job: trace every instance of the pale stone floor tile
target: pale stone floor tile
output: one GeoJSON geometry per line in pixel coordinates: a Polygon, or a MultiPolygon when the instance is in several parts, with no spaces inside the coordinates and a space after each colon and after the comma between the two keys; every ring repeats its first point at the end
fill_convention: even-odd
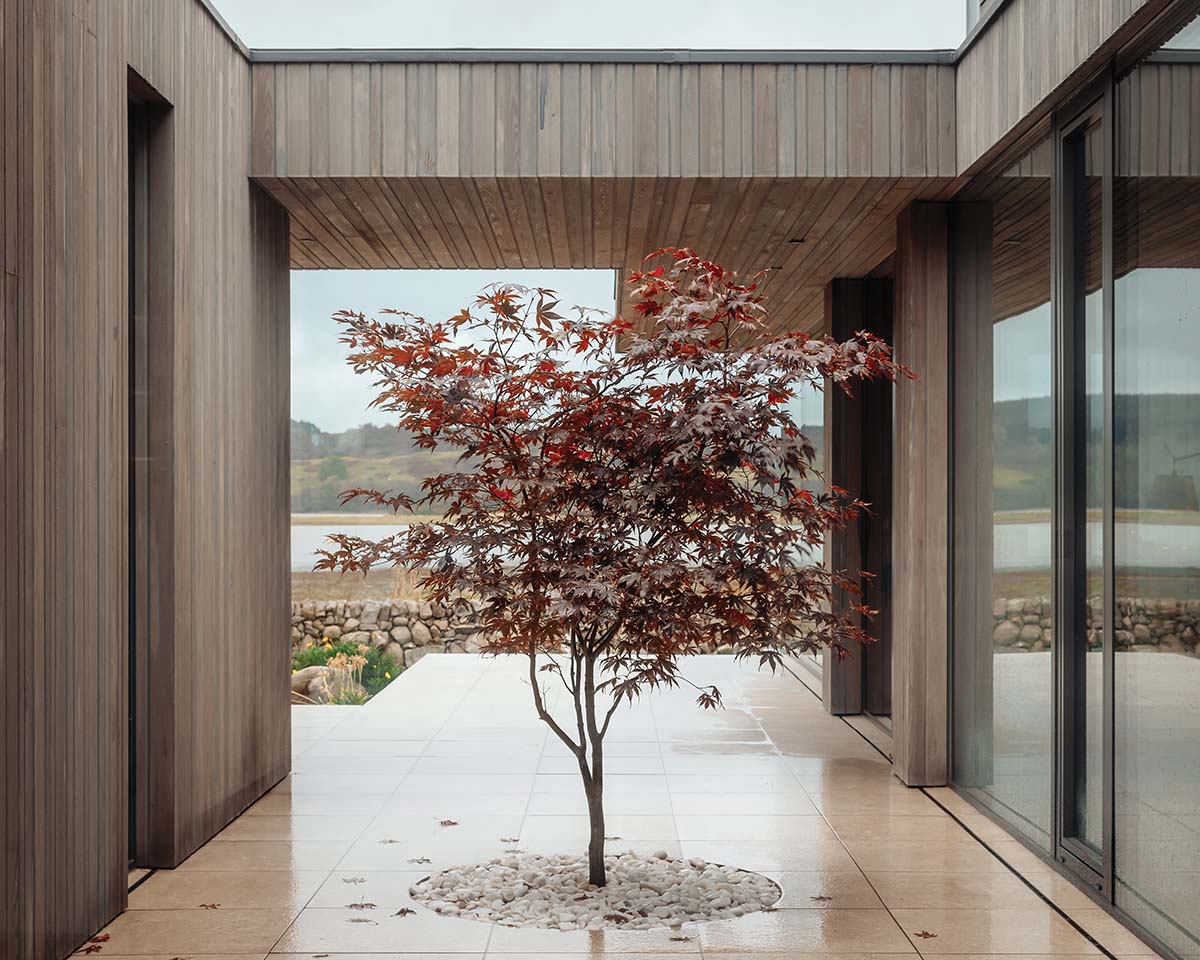
{"type": "Polygon", "coordinates": [[[371,916],[364,915],[367,911],[348,909],[305,909],[278,941],[274,951],[284,953],[448,953],[478,953],[485,950],[493,929],[491,925],[473,920],[439,916],[423,909],[406,916],[389,915],[384,911],[370,911],[371,916]]]}
{"type": "Polygon", "coordinates": [[[948,817],[913,816],[903,814],[883,817],[863,815],[853,816],[830,812],[827,816],[829,825],[844,842],[901,841],[928,841],[965,840],[970,836],[956,823],[948,817]]]}
{"type": "MultiPolygon", "coordinates": [[[[772,911],[671,930],[597,932],[518,929],[435,915],[408,897],[408,886],[435,870],[499,855],[508,849],[584,853],[587,830],[586,805],[574,760],[532,715],[520,663],[467,657],[428,657],[368,706],[294,708],[296,771],[178,869],[157,873],[132,893],[129,911],[112,923],[103,958],[259,960],[267,953],[299,960],[326,953],[330,960],[484,960],[563,960],[580,955],[649,958],[666,953],[737,960],[770,954],[789,960],[899,960],[918,956],[1000,958],[1094,955],[1096,949],[921,792],[901,785],[880,756],[788,677],[766,678],[725,658],[700,658],[688,666],[691,679],[720,686],[730,707],[722,713],[700,711],[684,692],[652,695],[619,718],[607,743],[606,826],[609,853],[652,847],[767,873],[781,885],[784,896],[772,911]],[[402,905],[417,912],[396,917],[402,905]]],[[[1152,952],[1044,863],[950,791],[933,794],[1065,908],[1075,911],[1099,940],[1123,958],[1151,960],[1152,952]]],[[[566,699],[558,696],[551,707],[562,714],[566,699]]]]}
{"type": "Polygon", "coordinates": [[[818,809],[806,794],[789,793],[783,794],[743,794],[721,791],[693,794],[671,793],[671,804],[676,816],[745,815],[786,816],[820,816],[818,809]]]}
{"type": "Polygon", "coordinates": [[[288,927],[296,912],[290,909],[232,909],[221,907],[216,909],[156,910],[130,910],[120,915],[101,932],[110,938],[104,945],[105,955],[166,954],[170,956],[192,953],[237,954],[266,954],[288,927]]]}
{"type": "Polygon", "coordinates": [[[1154,954],[1153,950],[1112,916],[1101,909],[1095,908],[1071,910],[1070,915],[1078,924],[1113,954],[1154,954]]]}
{"type": "Polygon", "coordinates": [[[365,815],[349,815],[340,813],[336,816],[306,815],[257,815],[237,819],[214,837],[215,841],[245,840],[250,841],[272,840],[293,842],[307,840],[355,840],[372,822],[372,817],[365,815]]]}
{"type": "Polygon", "coordinates": [[[926,872],[885,872],[867,871],[867,878],[885,905],[892,909],[978,908],[982,909],[1019,908],[1036,909],[1045,905],[1020,879],[1009,872],[934,874],[926,872]]]}
{"type": "Polygon", "coordinates": [[[941,874],[962,873],[1007,872],[1007,868],[983,847],[969,838],[958,840],[932,841],[889,841],[847,842],[846,847],[859,867],[867,874],[878,872],[907,872],[941,874]]]}
{"type": "Polygon", "coordinates": [[[774,906],[779,909],[878,909],[884,906],[867,879],[857,872],[809,871],[793,871],[767,874],[781,886],[783,893],[781,898],[774,906]]]}
{"type": "Polygon", "coordinates": [[[821,817],[753,814],[742,814],[689,816],[676,813],[676,820],[679,838],[684,841],[701,841],[710,840],[727,842],[760,841],[778,837],[785,842],[810,841],[837,843],[838,837],[828,823],[821,817]]]}
{"type": "MultiPolygon", "coordinates": [[[[306,905],[308,909],[357,909],[393,913],[401,907],[412,903],[408,893],[409,886],[430,875],[430,868],[411,866],[407,871],[336,871],[326,877],[306,905]],[[375,903],[375,908],[357,908],[350,905],[375,903]]],[[[362,915],[374,916],[373,912],[362,915]]]]}
{"type": "Polygon", "coordinates": [[[305,840],[296,842],[274,841],[221,841],[213,840],[204,846],[176,869],[183,872],[202,871],[269,870],[302,870],[333,869],[351,846],[353,840],[337,841],[305,840]]]}
{"type": "Polygon", "coordinates": [[[700,857],[713,862],[766,873],[804,871],[854,872],[857,868],[852,858],[837,841],[805,841],[779,837],[774,840],[725,842],[721,841],[687,841],[680,844],[683,857],[700,857]]]}
{"type": "Polygon", "coordinates": [[[204,905],[218,903],[220,909],[265,909],[284,908],[298,912],[311,900],[325,881],[326,873],[320,870],[237,871],[159,870],[129,894],[129,910],[206,909],[204,905]]]}
{"type": "Polygon", "coordinates": [[[364,794],[349,796],[325,795],[295,795],[288,793],[270,793],[259,800],[243,813],[241,817],[302,815],[325,816],[356,815],[373,815],[379,812],[388,800],[388,794],[364,794]]]}
{"type": "Polygon", "coordinates": [[[489,956],[520,953],[599,954],[625,955],[638,953],[700,955],[699,926],[685,925],[674,929],[624,931],[620,930],[590,931],[585,930],[563,931],[532,928],[494,927],[491,940],[487,948],[489,956]]]}
{"type": "Polygon", "coordinates": [[[1099,954],[1098,950],[1056,913],[1043,906],[1032,909],[1004,909],[974,910],[968,909],[892,910],[893,916],[925,956],[948,954],[1099,954]],[[921,934],[934,934],[926,938],[921,934]]]}
{"type": "Polygon", "coordinates": [[[702,949],[705,955],[716,953],[803,953],[824,954],[875,953],[916,954],[907,937],[885,909],[848,909],[844,910],[790,909],[749,915],[731,920],[710,922],[699,925],[702,949]]]}

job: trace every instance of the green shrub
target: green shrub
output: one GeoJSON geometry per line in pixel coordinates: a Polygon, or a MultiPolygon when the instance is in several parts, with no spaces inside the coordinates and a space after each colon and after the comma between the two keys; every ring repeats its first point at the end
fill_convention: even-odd
{"type": "Polygon", "coordinates": [[[370,644],[358,644],[341,640],[334,641],[312,640],[292,654],[292,670],[298,670],[311,666],[324,665],[340,652],[349,655],[360,653],[366,657],[367,663],[363,669],[362,682],[368,694],[373,696],[385,687],[402,672],[403,666],[381,649],[370,644]]]}

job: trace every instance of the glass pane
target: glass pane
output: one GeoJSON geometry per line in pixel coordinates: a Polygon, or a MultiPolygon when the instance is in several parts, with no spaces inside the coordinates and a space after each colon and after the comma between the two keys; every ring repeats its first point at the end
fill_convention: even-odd
{"type": "Polygon", "coordinates": [[[1050,143],[1045,141],[985,188],[978,201],[960,209],[956,222],[957,369],[971,374],[958,380],[955,401],[955,572],[953,781],[1039,846],[1050,848],[1052,743],[1051,577],[1054,458],[1052,445],[1050,263],[1050,143]]]}
{"type": "Polygon", "coordinates": [[[1104,373],[1102,256],[1103,246],[1103,141],[1101,120],[1096,117],[1080,130],[1071,149],[1078,152],[1075,175],[1080,177],[1075,243],[1077,296],[1083,299],[1083,370],[1084,390],[1083,429],[1084,516],[1078,520],[1084,524],[1086,575],[1082,634],[1071,638],[1075,655],[1075,707],[1076,713],[1074,757],[1075,824],[1067,826],[1066,834],[1077,836],[1099,853],[1102,845],[1103,815],[1103,649],[1104,612],[1103,587],[1104,436],[1104,373]]]}
{"type": "MultiPolygon", "coordinates": [[[[1200,520],[1200,159],[1196,139],[1179,141],[1176,124],[1165,128],[1168,118],[1191,115],[1194,129],[1200,61],[1144,63],[1119,85],[1115,236],[1115,539],[1116,610],[1115,631],[1115,857],[1117,906],[1182,956],[1200,953],[1200,916],[1195,895],[1200,885],[1200,520]]],[[[1189,29],[1200,38],[1200,19],[1189,29]]]]}

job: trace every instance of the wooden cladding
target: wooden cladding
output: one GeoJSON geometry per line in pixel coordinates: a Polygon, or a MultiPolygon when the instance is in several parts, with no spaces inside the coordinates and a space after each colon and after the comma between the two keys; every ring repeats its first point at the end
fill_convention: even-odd
{"type": "Polygon", "coordinates": [[[1124,177],[1200,177],[1200,63],[1150,63],[1142,64],[1118,84],[1116,94],[1117,112],[1125,120],[1117,136],[1116,175],[1124,177]]]}
{"type": "Polygon", "coordinates": [[[330,178],[260,179],[262,185],[291,215],[291,263],[298,268],[610,268],[626,274],[649,252],[665,246],[688,246],[745,274],[769,269],[764,285],[774,323],[785,328],[817,329],[821,321],[824,284],[835,276],[864,275],[894,250],[896,213],[912,200],[945,196],[951,187],[946,179],[812,179],[484,178],[330,178]]]}
{"type": "Polygon", "coordinates": [[[160,699],[150,723],[161,749],[150,757],[158,788],[144,816],[156,839],[151,862],[173,867],[287,772],[290,756],[286,675],[288,651],[288,298],[286,214],[249,180],[251,71],[243,57],[195,0],[6,0],[0,7],[2,258],[0,319],[0,524],[4,661],[11,671],[0,749],[0,955],[6,960],[55,960],[72,952],[125,905],[128,861],[129,438],[128,113],[130,68],[162,97],[174,166],[162,215],[173,225],[173,244],[156,250],[159,271],[171,271],[170,296],[146,321],[170,332],[171,347],[155,358],[171,387],[169,462],[173,499],[163,543],[173,567],[173,585],[156,587],[169,614],[144,678],[160,699]]]}
{"type": "Polygon", "coordinates": [[[1069,78],[1088,72],[1086,67],[1116,49],[1118,41],[1136,31],[1138,24],[1130,21],[1141,8],[1164,5],[1158,0],[1011,0],[963,55],[956,68],[957,129],[957,171],[966,172],[988,155],[1012,132],[1046,114],[1053,103],[1052,97],[1069,78]]]}
{"type": "Polygon", "coordinates": [[[254,129],[252,171],[257,177],[951,177],[956,173],[954,68],[946,65],[891,64],[345,63],[285,63],[253,65],[254,129]]]}
{"type": "Polygon", "coordinates": [[[948,773],[948,721],[950,394],[950,259],[949,204],[916,203],[902,212],[897,229],[895,340],[895,358],[916,373],[919,379],[901,383],[896,390],[895,418],[892,550],[895,581],[892,627],[893,651],[894,771],[909,786],[945,785],[948,773]]]}

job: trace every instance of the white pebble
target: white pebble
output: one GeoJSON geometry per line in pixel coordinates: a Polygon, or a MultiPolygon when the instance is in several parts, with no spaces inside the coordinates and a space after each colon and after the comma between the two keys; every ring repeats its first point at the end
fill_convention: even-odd
{"type": "Polygon", "coordinates": [[[741,916],[770,906],[782,896],[778,885],[760,874],[709,863],[701,859],[673,860],[662,849],[649,856],[631,852],[606,858],[607,884],[599,889],[590,885],[585,857],[520,855],[443,871],[409,887],[410,897],[438,913],[513,926],[552,929],[650,929],[677,928],[686,923],[741,916]],[[605,918],[622,917],[623,922],[605,918]]]}

